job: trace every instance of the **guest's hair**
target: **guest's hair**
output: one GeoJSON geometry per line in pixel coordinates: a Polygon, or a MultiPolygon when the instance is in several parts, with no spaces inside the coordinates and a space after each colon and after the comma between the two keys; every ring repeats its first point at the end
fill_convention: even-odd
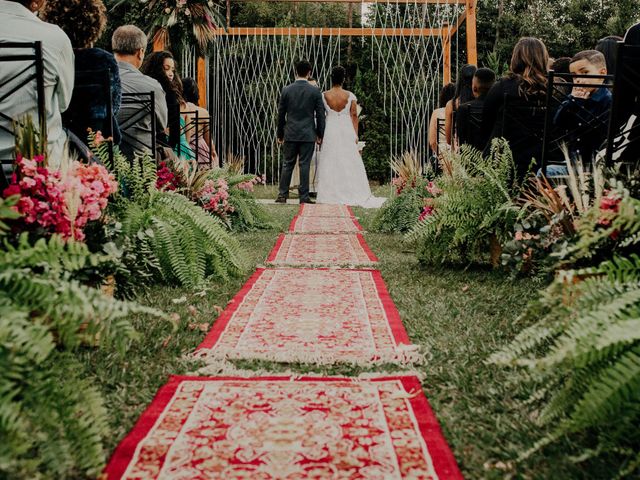
{"type": "Polygon", "coordinates": [[[59,26],[68,36],[74,48],[89,48],[101,37],[105,29],[107,21],[106,8],[102,0],[48,0],[42,12],[43,18],[46,22],[59,26]]]}
{"type": "Polygon", "coordinates": [[[560,57],[553,62],[552,69],[555,73],[567,74],[571,72],[569,67],[571,62],[571,57],[560,57]]]}
{"type": "Polygon", "coordinates": [[[331,77],[332,83],[333,86],[339,85],[339,86],[343,85],[346,77],[346,69],[341,66],[337,66],[332,69],[331,77]]]}
{"type": "Polygon", "coordinates": [[[476,79],[479,89],[480,95],[486,95],[494,84],[496,80],[496,75],[494,71],[488,68],[480,68],[475,72],[474,77],[476,79]]]}
{"type": "Polygon", "coordinates": [[[467,64],[462,67],[459,73],[456,85],[456,89],[454,97],[454,101],[457,100],[459,105],[465,103],[474,99],[472,87],[472,83],[473,77],[477,69],[478,68],[474,65],[467,64]]]}
{"type": "Polygon", "coordinates": [[[193,78],[188,77],[182,79],[182,83],[183,95],[185,101],[198,105],[200,96],[199,93],[199,89],[197,83],[193,78]]]}
{"type": "Polygon", "coordinates": [[[160,51],[158,52],[154,52],[146,57],[140,69],[142,73],[158,81],[166,93],[172,92],[176,94],[181,104],[184,101],[182,83],[176,71],[173,81],[169,79],[164,69],[164,61],[169,58],[175,60],[171,52],[165,51],[160,51]]]}
{"type": "Polygon", "coordinates": [[[439,99],[439,107],[444,108],[449,101],[453,99],[455,95],[456,87],[454,83],[449,83],[444,85],[440,92],[439,99]]]}
{"type": "Polygon", "coordinates": [[[524,37],[519,40],[513,51],[510,66],[510,76],[518,79],[519,83],[519,90],[522,95],[534,95],[546,93],[547,85],[547,68],[549,55],[545,44],[539,39],[532,37],[524,37]]]}
{"type": "Polygon", "coordinates": [[[146,34],[139,28],[133,25],[124,25],[115,30],[112,36],[112,52],[123,55],[133,55],[141,49],[146,49],[148,40],[146,34]]]}
{"type": "Polygon", "coordinates": [[[579,61],[584,60],[600,69],[606,69],[607,65],[605,57],[602,53],[596,50],[586,50],[578,53],[572,57],[571,62],[572,64],[579,61]]]}
{"type": "Polygon", "coordinates": [[[600,51],[604,56],[606,60],[607,72],[612,75],[615,73],[617,60],[617,46],[618,42],[622,42],[623,38],[619,36],[607,36],[598,41],[597,45],[595,46],[595,50],[600,51]]]}
{"type": "Polygon", "coordinates": [[[300,77],[305,77],[311,73],[312,69],[312,67],[309,61],[305,60],[301,60],[296,63],[295,68],[296,74],[300,77]]]}

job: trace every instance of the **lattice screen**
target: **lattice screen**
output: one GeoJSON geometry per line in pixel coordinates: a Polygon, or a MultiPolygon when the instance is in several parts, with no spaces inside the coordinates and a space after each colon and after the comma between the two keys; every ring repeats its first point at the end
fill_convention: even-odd
{"type": "MultiPolygon", "coordinates": [[[[281,89],[293,80],[293,65],[297,59],[308,58],[314,66],[314,75],[322,89],[328,88],[331,68],[341,63],[345,55],[348,39],[338,36],[263,36],[257,27],[253,36],[221,36],[215,40],[208,59],[209,83],[209,107],[214,117],[214,140],[219,153],[224,157],[229,152],[244,156],[249,170],[255,173],[266,173],[271,181],[276,182],[279,174],[280,150],[275,140],[278,100],[281,89]]],[[[437,36],[410,37],[406,36],[354,38],[353,42],[373,42],[369,68],[373,68],[378,74],[379,105],[367,105],[367,109],[376,108],[384,109],[390,116],[391,141],[389,157],[412,149],[426,161],[428,154],[427,128],[431,113],[437,106],[438,95],[442,84],[443,52],[441,39],[437,36]]],[[[445,22],[453,26],[462,11],[463,5],[435,5],[409,4],[399,8],[394,2],[369,9],[369,17],[365,20],[370,26],[396,28],[440,28],[445,22]]],[[[183,72],[195,76],[193,53],[186,50],[183,56],[183,72]]],[[[452,70],[458,71],[455,63],[452,70]]]]}

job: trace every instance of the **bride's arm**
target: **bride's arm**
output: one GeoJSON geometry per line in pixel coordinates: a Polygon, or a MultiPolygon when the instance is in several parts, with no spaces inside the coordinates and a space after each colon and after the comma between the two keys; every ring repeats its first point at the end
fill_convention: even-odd
{"type": "Polygon", "coordinates": [[[354,129],[356,138],[356,141],[358,141],[358,136],[359,122],[357,110],[357,103],[354,101],[352,101],[350,111],[350,113],[354,129]]]}

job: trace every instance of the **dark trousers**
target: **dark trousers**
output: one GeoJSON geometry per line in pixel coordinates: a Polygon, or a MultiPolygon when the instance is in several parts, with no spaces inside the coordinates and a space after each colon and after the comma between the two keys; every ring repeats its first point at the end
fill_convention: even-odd
{"type": "Polygon", "coordinates": [[[279,188],[279,197],[287,198],[291,181],[292,174],[296,163],[299,158],[300,174],[299,196],[300,201],[309,201],[309,187],[310,165],[311,160],[315,151],[315,142],[284,142],[283,151],[284,158],[281,172],[279,188]]]}

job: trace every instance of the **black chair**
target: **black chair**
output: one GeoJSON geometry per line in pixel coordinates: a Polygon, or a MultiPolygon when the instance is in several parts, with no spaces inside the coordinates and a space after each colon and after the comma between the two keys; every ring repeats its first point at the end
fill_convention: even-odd
{"type": "Polygon", "coordinates": [[[157,148],[157,134],[155,104],[155,96],[154,92],[147,92],[143,93],[123,93],[120,111],[118,117],[120,121],[119,125],[122,137],[121,148],[126,155],[132,158],[134,153],[146,150],[155,155],[157,148]],[[146,139],[141,139],[132,133],[132,128],[137,128],[140,123],[145,123],[145,131],[148,124],[148,132],[145,132],[146,139]]]}
{"type": "Polygon", "coordinates": [[[558,73],[551,71],[548,74],[548,86],[546,100],[546,115],[544,127],[543,152],[541,160],[542,171],[546,174],[547,166],[553,163],[566,164],[564,148],[576,143],[585,146],[582,160],[588,164],[595,159],[596,155],[608,134],[610,113],[609,109],[597,114],[587,109],[581,104],[576,102],[569,104],[573,87],[613,89],[613,77],[606,75],[579,75],[558,73]],[[563,105],[570,106],[571,112],[566,115],[572,118],[569,127],[556,124],[556,114],[563,105]]]}
{"type": "Polygon", "coordinates": [[[441,143],[446,143],[446,135],[445,126],[446,120],[439,118],[436,121],[436,137],[437,147],[436,156],[439,156],[440,152],[439,149],[441,143]]]}
{"type": "MultiPolygon", "coordinates": [[[[212,116],[203,116],[198,109],[190,111],[180,111],[181,116],[188,115],[189,119],[181,129],[181,133],[194,140],[187,151],[197,162],[199,166],[210,168],[212,167],[211,154],[212,150],[212,146],[210,127],[212,120],[212,116]],[[205,157],[202,147],[197,140],[200,136],[206,139],[209,155],[205,157]]],[[[178,151],[179,156],[181,147],[179,144],[178,151]]]]}
{"type": "Polygon", "coordinates": [[[621,42],[618,46],[617,66],[613,86],[613,98],[605,158],[606,164],[610,166],[617,161],[637,165],[640,160],[640,45],[628,45],[621,42]]]}
{"type": "MultiPolygon", "coordinates": [[[[527,173],[532,161],[539,163],[543,155],[543,145],[545,133],[545,120],[547,116],[547,110],[544,99],[539,97],[521,98],[516,98],[505,95],[502,115],[501,136],[507,140],[511,148],[519,177],[523,178],[527,173]]],[[[491,148],[489,143],[485,149],[491,148]]]]}
{"type": "MultiPolygon", "coordinates": [[[[105,138],[114,137],[114,123],[111,88],[111,75],[108,69],[81,71],[75,71],[75,84],[69,108],[62,115],[63,125],[77,136],[82,142],[87,143],[88,128],[95,132],[100,131],[105,138]]],[[[110,143],[109,158],[111,165],[113,161],[113,150],[110,143]]]]}
{"type": "Polygon", "coordinates": [[[484,148],[483,140],[481,134],[483,111],[483,104],[473,102],[469,102],[459,107],[458,112],[457,132],[459,138],[460,144],[468,144],[480,150],[484,148]]]}
{"type": "MultiPolygon", "coordinates": [[[[5,69],[7,64],[14,63],[24,64],[17,74],[9,78],[2,77],[0,84],[0,102],[1,102],[25,89],[33,90],[34,103],[37,110],[39,131],[42,138],[46,138],[47,134],[45,97],[44,88],[44,69],[42,51],[42,42],[12,42],[0,43],[0,69],[5,69]]],[[[0,130],[15,137],[14,122],[19,122],[23,119],[13,117],[12,113],[0,111],[0,130]]],[[[14,158],[0,158],[0,187],[5,188],[9,183],[10,179],[8,174],[12,169],[14,158]]]]}

